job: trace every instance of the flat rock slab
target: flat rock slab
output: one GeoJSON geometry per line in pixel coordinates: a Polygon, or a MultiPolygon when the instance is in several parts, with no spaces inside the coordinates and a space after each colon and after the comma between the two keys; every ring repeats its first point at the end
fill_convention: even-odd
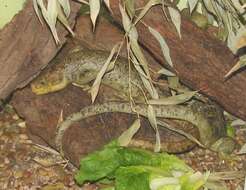
{"type": "MultiPolygon", "coordinates": [[[[33,140],[40,143],[41,140],[56,149],[55,142],[56,128],[62,109],[64,118],[70,114],[78,111],[84,107],[91,104],[89,95],[77,87],[71,86],[59,92],[40,96],[34,95],[29,87],[27,87],[18,91],[13,95],[12,103],[21,117],[25,118],[28,128],[33,140]]],[[[65,155],[76,165],[78,165],[80,157],[100,148],[104,145],[120,135],[124,131],[132,124],[136,117],[132,115],[120,113],[108,113],[95,117],[91,117],[72,125],[65,133],[63,140],[63,147],[65,155]]],[[[184,142],[185,138],[164,129],[160,129],[161,138],[163,143],[165,142],[166,146],[165,148],[170,150],[175,149],[175,146],[181,146],[180,143],[184,142]]],[[[146,141],[154,145],[155,141],[155,134],[153,130],[146,119],[142,119],[142,127],[136,136],[136,139],[146,141]]],[[[100,91],[99,97],[97,102],[103,101],[100,94],[105,93],[109,93],[109,89],[107,87],[103,87],[100,91]]],[[[186,128],[186,130],[191,130],[191,128],[186,128]]]]}

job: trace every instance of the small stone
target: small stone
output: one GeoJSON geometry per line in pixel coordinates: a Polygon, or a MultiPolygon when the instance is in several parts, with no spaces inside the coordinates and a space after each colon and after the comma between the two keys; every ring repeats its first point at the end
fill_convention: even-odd
{"type": "Polygon", "coordinates": [[[16,114],[15,114],[11,117],[15,120],[18,120],[19,118],[20,117],[16,114]]]}
{"type": "Polygon", "coordinates": [[[25,128],[26,126],[26,124],[23,120],[21,123],[20,121],[17,125],[22,128],[25,128]]]}
{"type": "Polygon", "coordinates": [[[9,164],[10,162],[8,158],[6,157],[5,156],[4,161],[5,164],[9,164]]]}
{"type": "Polygon", "coordinates": [[[15,179],[22,178],[23,176],[23,171],[15,171],[14,174],[15,179]]]}
{"type": "Polygon", "coordinates": [[[23,140],[27,140],[28,138],[29,137],[25,134],[21,134],[20,133],[19,138],[23,140]]]}

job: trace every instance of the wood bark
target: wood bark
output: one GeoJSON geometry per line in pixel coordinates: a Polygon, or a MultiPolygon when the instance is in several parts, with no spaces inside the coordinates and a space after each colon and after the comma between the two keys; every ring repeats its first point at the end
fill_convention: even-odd
{"type": "MultiPolygon", "coordinates": [[[[39,73],[41,69],[45,67],[48,63],[55,55],[58,50],[59,50],[66,40],[65,36],[69,33],[59,23],[57,28],[60,41],[60,45],[58,46],[56,45],[49,29],[45,23],[42,27],[34,11],[33,7],[32,0],[27,0],[23,9],[13,18],[11,22],[4,27],[0,32],[0,99],[5,99],[9,95],[16,89],[25,86],[33,77],[39,73]]],[[[75,18],[76,14],[80,7],[80,4],[78,3],[71,2],[72,12],[71,11],[70,22],[72,27],[75,22],[75,18]]]]}
{"type": "MultiPolygon", "coordinates": [[[[161,64],[166,65],[159,44],[156,40],[150,33],[146,25],[156,29],[165,39],[170,49],[171,56],[174,65],[174,69],[181,80],[184,83],[193,89],[198,90],[202,93],[208,96],[217,102],[227,111],[235,115],[244,120],[246,120],[246,71],[237,73],[226,81],[224,76],[232,67],[237,61],[230,50],[226,46],[226,45],[218,40],[208,32],[200,29],[184,18],[182,18],[181,32],[182,38],[180,39],[174,26],[164,18],[163,12],[160,6],[155,6],[148,12],[141,22],[137,23],[137,27],[139,36],[139,41],[161,64]]],[[[120,0],[111,1],[111,7],[113,11],[113,18],[121,25],[121,15],[119,9],[120,0]]],[[[136,8],[142,7],[149,1],[145,0],[135,1],[136,8]]]]}
{"type": "MultiPolygon", "coordinates": [[[[45,143],[55,148],[57,148],[54,141],[56,134],[56,127],[62,109],[64,118],[70,114],[78,111],[82,108],[91,104],[91,99],[88,93],[84,92],[78,87],[71,86],[59,92],[38,96],[32,93],[30,87],[28,86],[23,89],[19,90],[14,94],[11,102],[21,117],[25,118],[29,133],[33,140],[37,143],[45,143]]],[[[92,117],[74,124],[66,131],[63,140],[63,150],[67,158],[78,167],[80,158],[93,151],[99,149],[105,144],[117,137],[125,130],[129,127],[136,117],[132,115],[116,113],[107,113],[96,117],[92,117]]],[[[88,16],[78,18],[77,27],[76,25],[77,37],[76,43],[80,42],[88,45],[89,48],[95,48],[103,50],[110,50],[115,44],[123,39],[123,34],[117,28],[113,26],[104,19],[100,19],[95,33],[92,33],[91,23],[88,16]]],[[[166,147],[162,148],[170,151],[181,146],[180,142],[185,143],[185,137],[182,136],[164,129],[160,129],[161,140],[166,143],[166,147]]],[[[142,119],[142,125],[141,129],[134,138],[139,140],[146,141],[153,145],[155,142],[155,133],[147,121],[142,119]]],[[[112,89],[102,85],[99,92],[99,95],[96,100],[98,102],[103,102],[105,95],[111,97],[115,95],[112,89]]],[[[198,136],[198,131],[194,127],[182,125],[180,129],[193,134],[194,136],[198,136]]],[[[58,56],[62,57],[64,52],[74,46],[73,42],[69,43],[63,48],[58,56]]],[[[149,54],[146,54],[152,64],[158,67],[158,63],[153,60],[149,54]]],[[[125,52],[122,52],[122,56],[126,56],[125,52]]]]}
{"type": "MultiPolygon", "coordinates": [[[[182,39],[180,39],[173,25],[164,18],[160,7],[154,6],[137,26],[139,33],[139,41],[160,63],[165,64],[159,44],[148,31],[145,25],[149,25],[160,32],[167,42],[170,48],[171,54],[174,64],[174,70],[180,78],[182,82],[210,97],[216,101],[227,111],[245,120],[246,120],[246,73],[242,71],[236,74],[227,80],[224,79],[224,75],[229,71],[236,61],[233,55],[223,43],[217,40],[206,31],[201,30],[184,18],[181,27],[182,39]]],[[[24,86],[43,69],[54,56],[61,46],[57,47],[55,44],[47,25],[41,26],[32,8],[32,1],[28,0],[24,8],[5,28],[0,31],[0,99],[4,99],[13,91],[24,86]]],[[[119,10],[119,1],[111,1],[111,6],[114,13],[112,17],[120,23],[121,17],[119,10]]],[[[72,12],[70,20],[74,22],[76,14],[80,5],[72,1],[72,12]]],[[[65,36],[68,32],[62,27],[58,25],[58,31],[62,45],[65,41],[65,36]]],[[[136,7],[140,7],[145,6],[146,0],[135,1],[136,7]]],[[[107,35],[111,35],[106,33],[101,36],[107,35]]]]}

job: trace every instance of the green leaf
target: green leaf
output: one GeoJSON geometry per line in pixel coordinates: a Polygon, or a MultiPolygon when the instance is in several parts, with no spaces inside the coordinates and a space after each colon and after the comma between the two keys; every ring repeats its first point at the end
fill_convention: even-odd
{"type": "Polygon", "coordinates": [[[143,169],[144,168],[133,166],[129,166],[131,167],[120,167],[116,172],[116,179],[115,186],[117,190],[150,190],[149,183],[149,181],[150,173],[143,169]]]}
{"type": "Polygon", "coordinates": [[[89,0],[90,10],[90,17],[93,24],[93,32],[95,29],[96,22],[100,9],[100,0],[89,0]]]}
{"type": "Polygon", "coordinates": [[[105,146],[103,150],[94,152],[90,154],[86,157],[80,160],[80,169],[78,173],[76,174],[75,179],[77,183],[82,184],[87,181],[92,181],[90,182],[96,181],[105,177],[106,177],[116,170],[120,165],[119,161],[118,146],[116,142],[113,142],[109,145],[105,146]]]}
{"type": "Polygon", "coordinates": [[[94,182],[102,179],[106,177],[111,178],[115,178],[115,173],[119,167],[136,166],[147,168],[151,168],[151,172],[154,170],[160,174],[167,174],[174,171],[188,172],[193,170],[189,167],[181,160],[175,156],[164,153],[152,153],[152,152],[140,149],[120,147],[117,141],[114,141],[109,144],[105,146],[101,151],[97,151],[88,155],[80,161],[80,171],[76,174],[75,179],[77,183],[82,184],[87,181],[94,182]],[[152,169],[156,166],[157,168],[152,169]]]}
{"type": "Polygon", "coordinates": [[[236,132],[236,130],[232,125],[228,124],[226,126],[226,132],[227,136],[232,137],[230,138],[235,138],[236,132]]]}

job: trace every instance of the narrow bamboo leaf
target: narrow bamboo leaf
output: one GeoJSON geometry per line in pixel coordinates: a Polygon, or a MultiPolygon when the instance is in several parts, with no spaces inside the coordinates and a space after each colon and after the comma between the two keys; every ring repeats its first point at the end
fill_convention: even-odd
{"type": "Polygon", "coordinates": [[[33,0],[33,5],[35,12],[38,17],[39,20],[42,25],[43,25],[43,23],[40,16],[39,12],[38,3],[37,5],[37,0],[33,0]]]}
{"type": "Polygon", "coordinates": [[[71,28],[70,27],[68,21],[61,8],[60,4],[57,4],[58,15],[58,19],[67,29],[72,35],[73,37],[75,35],[71,28]]]}
{"type": "Polygon", "coordinates": [[[136,119],[132,125],[131,124],[130,128],[123,132],[119,138],[118,137],[118,141],[120,145],[121,146],[127,146],[130,142],[133,137],[140,128],[141,124],[140,123],[140,119],[138,119],[140,118],[136,119]]]}
{"type": "Polygon", "coordinates": [[[136,40],[138,39],[138,35],[137,30],[133,24],[132,23],[130,19],[125,11],[121,5],[119,5],[120,10],[122,17],[122,19],[123,27],[125,31],[129,37],[130,39],[134,39],[136,40]]]}
{"type": "Polygon", "coordinates": [[[232,68],[225,76],[225,78],[229,77],[231,74],[244,67],[245,65],[246,67],[246,61],[244,60],[245,61],[239,60],[232,68]]]}
{"type": "Polygon", "coordinates": [[[63,109],[62,109],[59,116],[57,124],[57,126],[64,121],[63,113],[63,109]]]}
{"type": "Polygon", "coordinates": [[[144,86],[153,98],[156,96],[153,91],[153,86],[149,79],[149,78],[144,72],[141,66],[140,65],[140,64],[134,55],[131,55],[131,59],[134,65],[134,67],[137,71],[142,81],[144,86]]]}
{"type": "Polygon", "coordinates": [[[160,69],[157,73],[160,74],[171,77],[177,76],[175,74],[168,70],[164,68],[160,69]]]}
{"type": "Polygon", "coordinates": [[[107,60],[104,64],[103,66],[97,75],[97,76],[90,90],[90,93],[92,97],[92,103],[94,102],[96,97],[98,93],[102,78],[106,72],[108,67],[110,66],[108,65],[114,65],[114,64],[116,60],[116,59],[111,62],[112,59],[114,54],[118,48],[119,46],[119,44],[116,44],[111,51],[109,56],[107,60]]]}
{"type": "Polygon", "coordinates": [[[192,13],[195,7],[196,7],[199,0],[188,0],[189,10],[190,8],[190,13],[192,13]]]}
{"type": "Polygon", "coordinates": [[[246,177],[245,175],[244,184],[244,190],[246,190],[246,177]]]}
{"type": "Polygon", "coordinates": [[[148,28],[150,32],[156,39],[159,43],[161,47],[161,49],[165,59],[170,66],[173,67],[173,65],[170,55],[170,51],[168,46],[165,40],[160,33],[151,27],[149,26],[148,28]]]}
{"type": "Polygon", "coordinates": [[[205,148],[205,146],[198,141],[200,140],[198,140],[190,134],[185,132],[184,131],[173,127],[166,123],[162,121],[159,120],[157,121],[158,125],[159,125],[170,130],[175,132],[184,136],[193,142],[194,142],[200,146],[201,147],[205,148]]]}
{"type": "Polygon", "coordinates": [[[246,154],[246,144],[244,144],[241,148],[239,152],[236,154],[246,154]]]}
{"type": "Polygon", "coordinates": [[[141,71],[143,67],[144,72],[143,72],[146,77],[144,78],[141,75],[142,73],[138,71],[145,87],[150,94],[153,99],[158,99],[159,96],[158,95],[157,91],[153,85],[151,79],[148,67],[148,63],[143,53],[142,52],[138,43],[137,40],[132,39],[130,42],[131,49],[132,53],[131,55],[133,55],[137,58],[135,59],[139,61],[139,62],[142,67],[141,69],[141,71]],[[143,79],[147,79],[149,81],[144,80],[143,79]]]}
{"type": "Polygon", "coordinates": [[[184,103],[191,99],[197,92],[198,91],[193,91],[189,92],[186,92],[182,94],[177,95],[168,97],[162,97],[159,99],[155,99],[149,100],[149,104],[154,105],[175,105],[184,103]]]}
{"type": "Polygon", "coordinates": [[[59,2],[63,9],[66,16],[67,17],[69,17],[71,10],[69,0],[59,0],[59,2]]]}
{"type": "Polygon", "coordinates": [[[58,45],[59,41],[58,35],[56,29],[56,23],[58,14],[57,7],[57,0],[52,0],[48,1],[47,9],[48,15],[48,24],[50,28],[55,40],[58,45]]]}
{"type": "Polygon", "coordinates": [[[154,150],[155,152],[159,152],[161,149],[160,135],[159,132],[157,124],[156,117],[153,106],[149,105],[148,106],[148,119],[151,125],[155,131],[156,133],[156,142],[154,150]]]}
{"type": "Polygon", "coordinates": [[[127,12],[131,19],[132,20],[134,18],[135,14],[135,8],[134,3],[136,2],[133,0],[126,0],[124,1],[127,12]]]}
{"type": "Polygon", "coordinates": [[[54,29],[56,24],[58,12],[57,9],[57,0],[50,0],[48,1],[47,10],[49,17],[48,17],[51,24],[54,29]]]}
{"type": "Polygon", "coordinates": [[[181,38],[181,17],[180,12],[176,9],[168,6],[169,13],[171,17],[171,20],[175,27],[178,33],[180,38],[181,38]]]}
{"type": "Polygon", "coordinates": [[[85,0],[76,0],[79,2],[89,5],[89,4],[90,3],[85,0]]]}
{"type": "Polygon", "coordinates": [[[110,0],[103,0],[109,11],[112,13],[112,11],[110,5],[110,0]]]}
{"type": "Polygon", "coordinates": [[[100,0],[89,0],[90,10],[90,17],[93,24],[93,31],[94,31],[96,23],[97,18],[100,10],[100,0]]]}
{"type": "Polygon", "coordinates": [[[235,119],[237,120],[232,121],[231,125],[232,127],[235,126],[246,126],[246,121],[244,121],[240,119],[235,119]]]}
{"type": "Polygon", "coordinates": [[[40,8],[41,11],[44,18],[47,23],[48,23],[48,17],[49,17],[46,7],[44,5],[43,0],[37,0],[37,3],[40,8]]]}
{"type": "Polygon", "coordinates": [[[150,0],[143,8],[142,10],[135,21],[134,24],[135,25],[142,19],[152,6],[154,6],[162,3],[162,0],[150,0]]]}

